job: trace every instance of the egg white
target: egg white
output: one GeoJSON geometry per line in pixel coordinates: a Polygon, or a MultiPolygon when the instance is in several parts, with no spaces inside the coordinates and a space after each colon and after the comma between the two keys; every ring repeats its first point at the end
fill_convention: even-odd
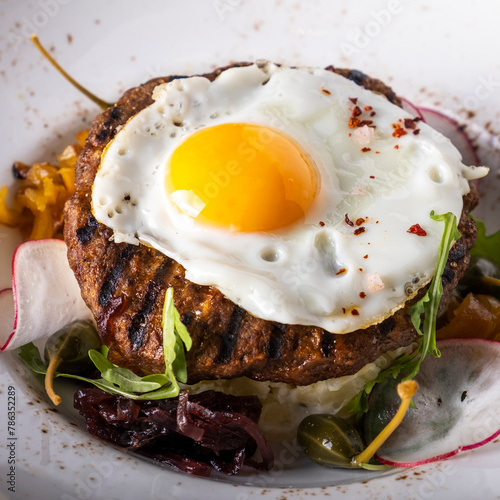
{"type": "MultiPolygon", "coordinates": [[[[128,121],[105,150],[93,189],[93,211],[96,219],[113,229],[115,241],[150,245],[183,265],[188,279],[198,284],[214,286],[230,299],[257,317],[289,324],[315,325],[337,333],[347,333],[380,321],[391,315],[432,278],[443,230],[441,223],[431,220],[429,212],[462,214],[462,197],[469,189],[467,180],[483,175],[483,171],[463,166],[459,153],[448,140],[423,123],[418,123],[418,136],[411,129],[402,137],[394,137],[394,125],[411,116],[381,95],[366,90],[342,76],[322,69],[280,67],[267,63],[225,70],[213,83],[202,77],[179,79],[157,87],[153,95],[155,102],[128,121]],[[319,193],[302,222],[269,232],[238,233],[198,223],[194,220],[202,205],[190,192],[166,193],[165,181],[170,158],[178,146],[197,130],[224,123],[244,123],[255,124],[281,131],[295,141],[312,158],[320,180],[319,193]],[[349,128],[349,121],[356,98],[361,109],[369,105],[376,113],[370,117],[375,127],[349,128]],[[426,237],[406,232],[416,223],[426,230],[426,237]]],[[[214,193],[228,180],[224,174],[212,181],[214,193]]]]}

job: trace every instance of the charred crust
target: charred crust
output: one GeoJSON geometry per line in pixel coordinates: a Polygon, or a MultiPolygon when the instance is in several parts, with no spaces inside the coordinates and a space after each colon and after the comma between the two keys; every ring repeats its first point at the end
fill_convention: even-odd
{"type": "Polygon", "coordinates": [[[153,280],[148,283],[147,287],[147,291],[140,309],[132,318],[128,332],[128,337],[131,344],[132,350],[136,351],[137,349],[141,348],[147,337],[148,324],[150,319],[150,315],[153,313],[156,302],[162,292],[162,286],[165,276],[168,271],[167,263],[163,263],[156,273],[153,280]]]}
{"type": "Polygon", "coordinates": [[[386,336],[390,334],[396,327],[396,322],[394,318],[393,317],[389,317],[379,324],[379,330],[380,334],[386,336]]]}
{"type": "Polygon", "coordinates": [[[226,330],[221,339],[218,353],[214,361],[217,364],[226,363],[231,359],[238,337],[243,320],[246,314],[246,311],[238,306],[235,306],[230,317],[226,330]]]}
{"type": "Polygon", "coordinates": [[[76,237],[81,245],[83,245],[90,241],[93,235],[96,230],[98,225],[97,221],[91,213],[88,219],[88,224],[80,227],[76,229],[76,237]]]}
{"type": "Polygon", "coordinates": [[[109,271],[101,287],[98,297],[99,306],[104,307],[115,294],[118,282],[122,276],[128,261],[134,253],[134,246],[130,245],[124,245],[113,265],[109,271]]]}
{"type": "Polygon", "coordinates": [[[272,326],[267,347],[267,353],[270,358],[275,359],[280,359],[285,341],[284,334],[285,336],[286,326],[279,323],[277,323],[272,326]]]}
{"type": "Polygon", "coordinates": [[[320,343],[322,355],[327,358],[330,357],[333,347],[335,343],[335,339],[333,334],[327,331],[323,330],[322,332],[321,345],[320,343]]]}

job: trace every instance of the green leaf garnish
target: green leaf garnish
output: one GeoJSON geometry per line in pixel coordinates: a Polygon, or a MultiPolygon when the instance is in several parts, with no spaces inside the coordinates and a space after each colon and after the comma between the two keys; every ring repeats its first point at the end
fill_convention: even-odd
{"type": "Polygon", "coordinates": [[[162,329],[163,327],[163,345],[165,361],[165,374],[171,383],[177,396],[180,390],[177,380],[184,383],[187,381],[187,371],[184,350],[184,345],[188,351],[192,345],[192,340],[185,326],[180,320],[180,316],[173,303],[173,289],[169,288],[166,293],[163,312],[162,329]]]}
{"type": "Polygon", "coordinates": [[[27,344],[22,346],[21,345],[18,355],[19,357],[29,369],[35,373],[42,375],[46,375],[47,367],[41,358],[38,348],[31,342],[27,344]]]}
{"type": "Polygon", "coordinates": [[[477,236],[475,244],[470,252],[471,256],[483,258],[495,263],[500,268],[500,230],[490,235],[486,236],[486,227],[483,221],[474,218],[477,228],[477,236]]]}
{"type": "MultiPolygon", "coordinates": [[[[180,320],[180,316],[173,303],[173,288],[168,288],[166,296],[162,322],[163,332],[164,352],[166,369],[164,374],[154,374],[141,377],[129,370],[116,365],[107,358],[109,350],[106,346],[101,346],[101,352],[92,348],[89,352],[89,357],[101,374],[101,378],[93,379],[77,375],[56,372],[55,377],[69,378],[87,382],[111,394],[120,395],[137,400],[152,399],[161,399],[175,397],[179,394],[180,390],[177,380],[184,383],[187,381],[187,370],[185,358],[184,347],[189,350],[193,342],[187,330],[180,320]]],[[[20,348],[19,357],[33,372],[43,375],[47,372],[47,367],[41,358],[38,348],[32,342],[20,348]]]]}
{"type": "Polygon", "coordinates": [[[399,355],[389,367],[381,371],[375,379],[367,383],[362,391],[346,405],[350,412],[359,418],[362,414],[368,411],[368,396],[375,385],[384,382],[390,377],[396,378],[401,374],[405,375],[403,380],[410,380],[416,376],[425,357],[430,354],[439,357],[440,353],[436,346],[436,321],[439,304],[443,290],[441,277],[447,261],[450,248],[461,236],[458,230],[456,216],[451,213],[435,215],[433,210],[429,216],[434,220],[444,222],[444,229],[440,244],[438,259],[433,278],[425,295],[410,308],[410,316],[413,324],[420,336],[417,341],[417,348],[412,353],[399,355]],[[424,314],[423,329],[421,329],[421,318],[424,314]]]}

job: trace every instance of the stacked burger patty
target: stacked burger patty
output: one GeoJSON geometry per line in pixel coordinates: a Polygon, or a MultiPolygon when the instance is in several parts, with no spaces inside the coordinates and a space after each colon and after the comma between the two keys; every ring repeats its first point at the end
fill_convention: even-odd
{"type": "MultiPolygon", "coordinates": [[[[205,380],[246,376],[254,379],[305,385],[330,378],[353,374],[385,352],[411,344],[418,337],[409,317],[409,307],[425,293],[424,289],[394,314],[378,324],[346,334],[337,334],[315,326],[289,325],[257,318],[229,300],[214,287],[198,285],[187,280],[182,266],[158,251],[147,246],[113,242],[113,230],[96,221],[92,214],[91,197],[93,184],[104,150],[119,128],[133,116],[153,102],[152,93],[156,86],[180,77],[172,76],[150,81],[125,93],[114,106],[97,117],[92,126],[86,145],[79,158],[76,169],[76,191],[65,207],[65,236],[70,264],[80,285],[83,297],[95,316],[101,338],[110,349],[110,360],[137,372],[152,373],[164,371],[161,322],[164,297],[167,287],[174,287],[175,304],[193,340],[193,348],[186,354],[189,383],[205,380]]],[[[465,197],[459,227],[462,237],[452,248],[442,277],[444,288],[441,305],[445,304],[468,265],[468,252],[475,240],[475,224],[467,216],[477,203],[477,190],[473,186],[465,197]]],[[[359,72],[328,67],[329,71],[335,72],[372,91],[383,94],[396,106],[402,103],[388,86],[359,72]]],[[[204,77],[212,81],[227,68],[220,68],[204,77]]]]}

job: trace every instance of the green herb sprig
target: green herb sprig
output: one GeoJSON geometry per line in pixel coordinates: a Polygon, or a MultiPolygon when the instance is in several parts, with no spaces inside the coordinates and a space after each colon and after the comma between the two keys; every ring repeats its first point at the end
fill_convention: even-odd
{"type": "MultiPolygon", "coordinates": [[[[100,350],[91,349],[88,354],[91,360],[101,374],[101,379],[92,379],[78,375],[56,372],[55,377],[62,377],[78,380],[89,383],[111,394],[120,395],[137,400],[151,400],[175,397],[181,392],[177,381],[185,383],[187,379],[187,371],[184,348],[188,350],[192,347],[192,340],[185,326],[180,320],[180,316],[173,303],[173,289],[169,288],[166,293],[162,322],[164,354],[166,368],[164,374],[154,374],[141,377],[129,370],[116,365],[107,358],[109,350],[106,346],[101,346],[100,350]]],[[[20,347],[19,358],[35,373],[45,375],[47,371],[47,367],[41,358],[38,349],[32,342],[20,347]]]]}
{"type": "Polygon", "coordinates": [[[429,216],[434,220],[444,222],[444,229],[440,244],[437,262],[433,278],[425,295],[410,308],[410,317],[413,325],[420,336],[417,341],[417,347],[412,353],[399,355],[389,367],[381,371],[375,379],[367,383],[362,391],[347,404],[349,411],[359,417],[368,411],[368,396],[376,384],[385,382],[389,377],[396,378],[400,375],[404,375],[403,381],[413,379],[417,374],[424,359],[430,354],[439,357],[440,353],[436,346],[436,321],[439,304],[443,290],[441,277],[445,267],[451,247],[461,236],[457,226],[457,217],[451,213],[436,215],[433,210],[429,216]],[[423,324],[423,329],[421,329],[422,315],[424,315],[423,324]]]}

